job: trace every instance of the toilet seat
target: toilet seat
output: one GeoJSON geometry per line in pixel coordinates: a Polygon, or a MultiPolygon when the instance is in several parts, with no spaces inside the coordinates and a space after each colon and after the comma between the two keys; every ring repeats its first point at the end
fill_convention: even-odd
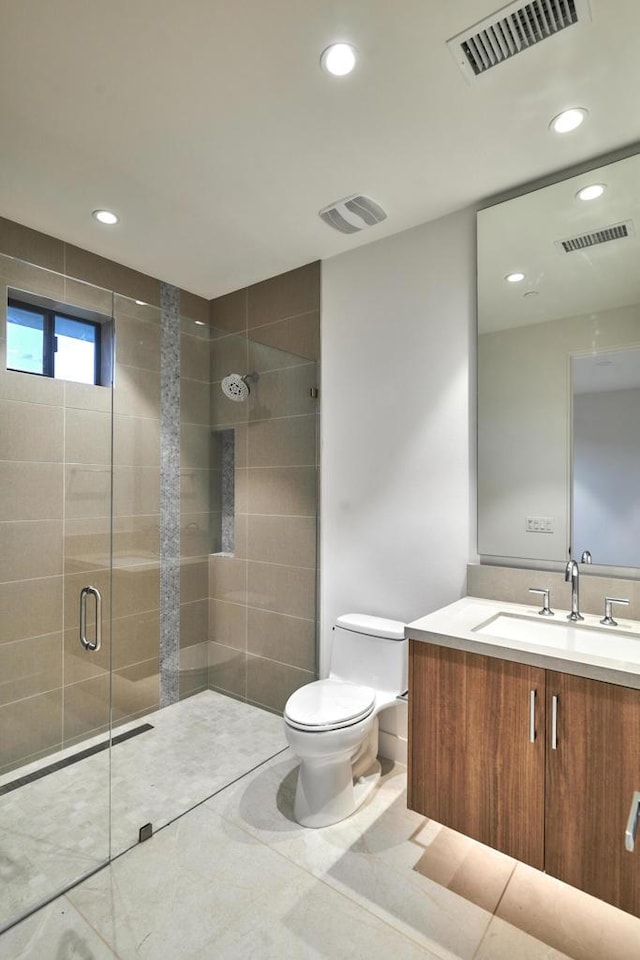
{"type": "Polygon", "coordinates": [[[325,679],[310,683],[296,690],[290,697],[285,707],[284,716],[288,725],[299,730],[313,732],[335,730],[353,725],[365,719],[373,712],[376,696],[375,690],[348,682],[325,679]]]}

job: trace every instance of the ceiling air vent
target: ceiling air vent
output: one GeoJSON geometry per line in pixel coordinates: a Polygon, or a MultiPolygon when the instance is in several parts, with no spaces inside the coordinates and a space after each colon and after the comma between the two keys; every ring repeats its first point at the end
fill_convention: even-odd
{"type": "Polygon", "coordinates": [[[506,6],[487,18],[449,40],[447,44],[460,68],[467,79],[473,79],[501,63],[574,24],[590,19],[589,0],[535,0],[523,4],[520,0],[506,6]]]}
{"type": "Polygon", "coordinates": [[[372,226],[386,219],[387,215],[381,206],[369,197],[362,195],[353,195],[333,203],[319,211],[319,216],[328,224],[340,232],[348,234],[358,232],[367,227],[372,226]]]}
{"type": "Polygon", "coordinates": [[[593,246],[617,240],[634,236],[635,233],[632,221],[625,222],[601,228],[591,232],[562,240],[554,241],[560,251],[567,253],[583,250],[593,246]]]}

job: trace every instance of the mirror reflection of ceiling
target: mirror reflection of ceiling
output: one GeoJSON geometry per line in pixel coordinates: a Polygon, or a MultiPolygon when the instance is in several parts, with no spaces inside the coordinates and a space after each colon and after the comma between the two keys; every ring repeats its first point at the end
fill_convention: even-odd
{"type": "Polygon", "coordinates": [[[591,316],[603,311],[640,303],[640,156],[633,156],[552,185],[482,211],[478,215],[479,332],[483,333],[587,314],[591,316]],[[560,248],[559,242],[619,224],[626,224],[629,235],[567,253],[560,248]],[[577,198],[578,190],[593,184],[602,184],[606,188],[601,197],[586,202],[577,198]],[[526,275],[522,282],[510,283],[504,278],[515,271],[526,275]]]}

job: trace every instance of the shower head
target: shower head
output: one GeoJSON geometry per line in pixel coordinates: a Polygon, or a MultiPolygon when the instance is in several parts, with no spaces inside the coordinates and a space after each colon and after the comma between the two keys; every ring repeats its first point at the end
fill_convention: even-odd
{"type": "Polygon", "coordinates": [[[247,380],[252,379],[254,375],[243,376],[233,373],[224,378],[221,384],[224,395],[232,401],[241,402],[246,400],[250,393],[250,389],[247,380]]]}

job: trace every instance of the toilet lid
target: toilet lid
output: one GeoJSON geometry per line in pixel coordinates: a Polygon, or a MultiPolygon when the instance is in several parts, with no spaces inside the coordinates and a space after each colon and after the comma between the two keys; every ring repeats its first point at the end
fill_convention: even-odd
{"type": "Polygon", "coordinates": [[[314,731],[333,729],[354,724],[365,718],[372,712],[375,701],[375,692],[372,688],[335,680],[327,679],[310,683],[300,688],[292,694],[286,704],[284,714],[287,721],[299,729],[314,731]]]}

